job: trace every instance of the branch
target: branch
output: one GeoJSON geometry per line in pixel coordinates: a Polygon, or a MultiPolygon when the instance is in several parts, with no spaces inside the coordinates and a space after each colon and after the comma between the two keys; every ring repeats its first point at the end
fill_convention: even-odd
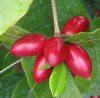
{"type": "Polygon", "coordinates": [[[11,68],[15,65],[21,62],[21,59],[18,60],[5,68],[4,69],[0,71],[0,74],[4,73],[6,71],[11,68]]]}
{"type": "Polygon", "coordinates": [[[60,36],[60,31],[58,19],[57,12],[56,1],[55,0],[51,0],[52,8],[53,13],[54,25],[54,29],[55,33],[54,36],[60,36]]]}

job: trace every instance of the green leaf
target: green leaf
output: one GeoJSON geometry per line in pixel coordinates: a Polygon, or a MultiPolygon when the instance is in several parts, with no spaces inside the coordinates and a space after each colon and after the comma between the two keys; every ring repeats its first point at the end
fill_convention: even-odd
{"type": "Polygon", "coordinates": [[[61,27],[62,29],[62,27],[70,18],[74,16],[81,15],[85,16],[90,17],[87,9],[86,8],[85,4],[84,4],[83,0],[70,0],[72,1],[68,0],[57,0],[58,12],[59,18],[59,22],[61,27]],[[74,7],[71,7],[72,6],[74,7]]]}
{"type": "Polygon", "coordinates": [[[15,41],[19,38],[24,35],[29,34],[29,32],[17,26],[14,26],[12,27],[6,31],[3,35],[0,36],[0,42],[6,46],[8,48],[10,48],[15,41]]]}
{"type": "Polygon", "coordinates": [[[13,73],[18,73],[18,72],[21,72],[21,68],[19,68],[20,66],[19,66],[20,64],[17,65],[17,66],[12,67],[11,69],[7,70],[6,71],[2,72],[3,69],[4,69],[13,63],[19,58],[15,57],[10,54],[8,54],[9,53],[9,50],[7,49],[4,46],[1,45],[0,47],[0,70],[1,72],[0,72],[0,78],[3,78],[4,76],[7,75],[13,72],[13,73]],[[8,55],[7,54],[8,54],[8,55]],[[7,55],[7,56],[6,55],[7,55]],[[6,56],[6,57],[5,57],[6,56]]]}
{"type": "Polygon", "coordinates": [[[89,80],[79,77],[75,77],[74,80],[77,86],[77,88],[78,86],[81,94],[82,94],[86,93],[89,89],[91,84],[91,80],[89,80]]]}
{"type": "MultiPolygon", "coordinates": [[[[33,33],[41,33],[45,35],[49,36],[53,35],[54,31],[53,22],[51,6],[51,2],[50,0],[46,0],[45,2],[42,0],[34,0],[34,1],[31,6],[27,14],[22,18],[21,19],[17,24],[19,26],[26,30],[27,30],[33,33]]],[[[57,4],[59,20],[60,27],[62,28],[62,27],[68,19],[74,16],[78,15],[82,15],[87,16],[89,17],[88,13],[85,7],[83,2],[80,0],[72,0],[70,3],[70,0],[57,0],[57,4]],[[69,7],[72,6],[74,7],[69,7]]],[[[6,33],[6,35],[4,32],[3,37],[0,37],[0,41],[4,44],[5,44],[7,48],[10,48],[11,46],[18,37],[16,36],[22,36],[27,33],[24,32],[26,31],[24,31],[20,28],[12,27],[10,31],[10,28],[6,33]],[[16,30],[18,31],[16,34],[16,30]]],[[[7,13],[8,15],[8,12],[7,13]]]]}
{"type": "Polygon", "coordinates": [[[13,98],[35,98],[33,93],[30,94],[31,89],[30,88],[25,77],[21,79],[17,84],[13,92],[12,97],[13,98]]]}
{"type": "Polygon", "coordinates": [[[1,46],[0,49],[0,70],[1,70],[9,65],[14,62],[14,60],[13,56],[9,54],[5,59],[5,55],[10,51],[3,46],[1,46]]]}
{"type": "Polygon", "coordinates": [[[36,98],[53,98],[50,90],[48,81],[41,84],[37,84],[35,88],[34,89],[35,94],[36,98]]]}
{"type": "Polygon", "coordinates": [[[9,3],[8,0],[0,0],[0,35],[4,33],[7,29],[14,25],[19,19],[25,15],[29,8],[33,0],[9,0],[9,3]]]}
{"type": "Polygon", "coordinates": [[[63,94],[59,97],[56,98],[82,98],[81,94],[77,86],[74,81],[72,76],[71,76],[70,72],[67,73],[68,81],[68,86],[67,84],[66,89],[63,94]]]}
{"type": "Polygon", "coordinates": [[[33,72],[33,70],[35,59],[34,57],[25,57],[27,58],[22,58],[21,63],[23,69],[27,78],[28,82],[31,87],[34,86],[33,72]]]}
{"type": "MultiPolygon", "coordinates": [[[[100,56],[99,52],[100,52],[99,45],[98,45],[95,43],[94,45],[91,45],[91,46],[85,46],[85,45],[83,46],[87,50],[91,58],[92,64],[93,65],[93,68],[92,67],[93,71],[92,71],[92,80],[91,81],[89,81],[88,80],[87,81],[83,79],[83,82],[81,81],[81,83],[79,83],[76,81],[81,91],[81,92],[86,92],[90,90],[90,88],[95,92],[97,88],[98,89],[100,87],[100,85],[97,84],[98,86],[97,87],[95,86],[95,88],[91,88],[91,87],[97,80],[96,78],[98,77],[98,78],[100,78],[100,76],[99,75],[100,73],[99,73],[100,71],[99,70],[100,69],[99,67],[99,56],[100,56]],[[91,83],[89,84],[89,82],[91,83]],[[85,87],[83,88],[83,87],[85,87]],[[84,81],[85,81],[85,82],[84,81]],[[82,84],[81,83],[82,83],[82,84]],[[80,84],[81,84],[81,85],[80,84]]],[[[81,80],[79,79],[79,80],[81,80]]]]}
{"type": "MultiPolygon", "coordinates": [[[[95,67],[95,70],[97,74],[96,78],[93,84],[91,85],[89,92],[91,95],[100,95],[100,92],[99,92],[100,91],[100,59],[99,58],[100,58],[100,46],[99,45],[96,45],[95,50],[96,52],[95,52],[96,58],[94,59],[95,60],[95,64],[97,64],[98,66],[97,68],[95,67]]],[[[94,65],[94,66],[96,66],[94,65]]]]}
{"type": "MultiPolygon", "coordinates": [[[[25,57],[27,58],[22,58],[21,63],[24,70],[25,74],[27,78],[28,83],[31,88],[33,88],[33,87],[35,83],[33,77],[33,71],[35,59],[34,57],[25,57]]],[[[48,81],[46,82],[41,84],[37,84],[35,88],[34,89],[35,94],[36,98],[52,98],[52,94],[51,94],[49,86],[48,81]]]]}
{"type": "Polygon", "coordinates": [[[53,31],[54,33],[53,28],[53,23],[52,14],[51,5],[51,1],[49,0],[44,0],[46,1],[40,0],[34,0],[34,2],[33,2],[31,7],[27,14],[17,23],[17,25],[33,33],[42,33],[42,34],[50,36],[53,35],[53,31]]]}
{"type": "Polygon", "coordinates": [[[89,46],[97,44],[100,44],[100,35],[99,31],[100,33],[100,28],[96,29],[95,31],[91,32],[83,32],[76,34],[75,35],[70,37],[71,38],[66,39],[66,41],[73,43],[84,45],[88,45],[89,46]]]}
{"type": "Polygon", "coordinates": [[[96,30],[94,29],[100,28],[100,16],[99,18],[95,18],[97,19],[91,21],[91,31],[96,30]]]}
{"type": "Polygon", "coordinates": [[[88,94],[93,95],[100,95],[100,68],[99,63],[100,59],[99,61],[100,55],[100,48],[99,44],[97,44],[95,43],[94,47],[93,45],[91,49],[91,47],[86,47],[86,49],[88,50],[88,54],[89,52],[91,59],[92,57],[93,65],[93,77],[91,83],[92,81],[90,88],[88,90],[88,94]]]}
{"type": "MultiPolygon", "coordinates": [[[[20,80],[23,75],[23,73],[18,73],[16,69],[15,68],[11,68],[13,69],[8,70],[5,72],[1,74],[0,75],[0,98],[11,98],[12,93],[14,88],[19,80],[20,80]]],[[[11,64],[15,61],[15,58],[9,54],[5,59],[5,55],[8,53],[8,49],[4,48],[6,47],[0,46],[0,71],[6,67],[11,64]]]]}
{"type": "Polygon", "coordinates": [[[67,79],[68,81],[67,77],[67,73],[65,64],[60,64],[59,66],[55,67],[52,73],[49,81],[49,85],[53,96],[54,97],[60,96],[64,91],[66,87],[67,83],[67,79]]]}
{"type": "Polygon", "coordinates": [[[98,70],[97,70],[99,66],[99,61],[96,60],[98,59],[100,54],[98,54],[99,50],[99,49],[95,43],[95,45],[91,46],[93,45],[89,46],[88,45],[86,46],[87,45],[82,46],[86,49],[90,56],[92,63],[93,66],[92,71],[93,69],[92,74],[92,79],[91,80],[81,79],[83,78],[78,78],[78,77],[74,79],[80,90],[82,94],[87,92],[90,88],[92,85],[96,80],[98,74],[98,70]]]}
{"type": "MultiPolygon", "coordinates": [[[[45,0],[45,2],[42,0],[34,0],[34,5],[33,3],[29,11],[17,24],[19,26],[25,29],[31,31],[29,32],[42,33],[49,36],[53,35],[54,31],[52,14],[51,5],[51,1],[49,0],[45,0]]],[[[62,29],[62,27],[66,22],[68,19],[74,16],[78,15],[82,15],[90,17],[89,16],[89,15],[83,2],[82,1],[82,0],[56,0],[57,4],[58,11],[59,21],[60,26],[62,29]],[[72,6],[74,7],[71,7],[72,6]]]]}
{"type": "MultiPolygon", "coordinates": [[[[79,88],[82,93],[86,92],[90,87],[90,84],[92,87],[92,85],[96,80],[97,76],[99,79],[100,77],[98,74],[100,74],[99,71],[100,73],[99,68],[99,59],[100,53],[99,55],[100,51],[99,47],[100,43],[100,35],[99,31],[100,33],[100,28],[96,29],[95,31],[91,32],[80,33],[73,36],[67,39],[67,41],[71,42],[72,43],[76,43],[82,46],[86,49],[90,56],[92,63],[93,66],[92,79],[91,81],[86,80],[82,79],[81,81],[80,78],[75,78],[75,81],[79,88]],[[80,81],[82,82],[80,84],[79,80],[80,81]]],[[[96,92],[96,88],[95,86],[95,90],[96,92]]],[[[99,88],[100,86],[96,87],[99,88]]]]}
{"type": "Polygon", "coordinates": [[[42,70],[49,69],[51,66],[49,64],[45,64],[45,65],[40,67],[39,69],[42,70]]]}
{"type": "Polygon", "coordinates": [[[22,73],[15,73],[11,72],[8,74],[2,76],[4,77],[0,77],[0,98],[11,98],[12,93],[14,88],[19,80],[20,80],[23,75],[22,73]]]}

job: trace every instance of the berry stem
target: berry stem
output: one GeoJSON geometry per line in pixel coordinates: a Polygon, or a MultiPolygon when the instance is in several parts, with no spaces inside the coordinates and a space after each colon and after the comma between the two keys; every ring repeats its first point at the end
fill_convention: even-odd
{"type": "Polygon", "coordinates": [[[0,74],[4,73],[6,71],[11,68],[15,65],[21,62],[21,59],[18,60],[5,68],[4,69],[0,71],[0,74]]]}
{"type": "Polygon", "coordinates": [[[57,12],[56,1],[55,0],[51,0],[52,8],[53,13],[54,25],[54,32],[55,30],[54,36],[60,36],[60,30],[59,25],[57,12]]]}

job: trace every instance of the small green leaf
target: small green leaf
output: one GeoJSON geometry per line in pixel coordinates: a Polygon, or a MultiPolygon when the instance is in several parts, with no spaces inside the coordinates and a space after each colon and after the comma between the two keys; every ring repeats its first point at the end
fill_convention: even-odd
{"type": "Polygon", "coordinates": [[[66,41],[73,43],[79,44],[82,45],[87,45],[92,46],[90,45],[95,45],[95,43],[98,44],[100,44],[100,35],[99,31],[100,33],[100,28],[97,29],[92,32],[81,32],[70,37],[71,38],[66,39],[66,41]]]}
{"type": "Polygon", "coordinates": [[[51,66],[49,64],[45,64],[45,65],[40,67],[39,69],[42,70],[49,69],[51,66]]]}
{"type": "Polygon", "coordinates": [[[10,1],[6,0],[0,0],[0,35],[5,32],[5,31],[16,23],[19,19],[25,15],[29,8],[33,0],[8,0],[10,1]]]}
{"type": "Polygon", "coordinates": [[[35,98],[33,92],[30,94],[31,89],[30,88],[25,77],[21,79],[17,84],[13,92],[12,97],[13,98],[35,98]]]}
{"type": "Polygon", "coordinates": [[[69,71],[68,71],[67,75],[68,79],[68,85],[67,85],[65,90],[63,94],[59,97],[56,98],[82,98],[82,96],[77,86],[74,81],[72,76],[71,75],[69,71]]]}
{"type": "Polygon", "coordinates": [[[64,91],[66,87],[67,83],[67,73],[65,64],[62,64],[54,68],[53,72],[52,73],[49,81],[49,85],[53,96],[54,97],[60,96],[64,91]]]}

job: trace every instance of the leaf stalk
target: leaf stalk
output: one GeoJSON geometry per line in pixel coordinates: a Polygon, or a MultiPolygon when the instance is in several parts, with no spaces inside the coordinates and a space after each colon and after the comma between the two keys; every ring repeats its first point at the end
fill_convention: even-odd
{"type": "Polygon", "coordinates": [[[6,71],[11,68],[17,64],[21,62],[21,59],[18,60],[5,68],[4,69],[0,71],[0,74],[4,73],[6,71]]]}

